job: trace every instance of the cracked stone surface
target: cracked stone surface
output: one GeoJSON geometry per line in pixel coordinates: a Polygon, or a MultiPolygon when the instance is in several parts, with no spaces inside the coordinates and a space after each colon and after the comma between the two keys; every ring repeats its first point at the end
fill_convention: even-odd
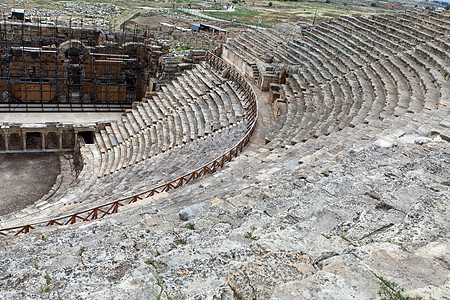
{"type": "Polygon", "coordinates": [[[326,177],[321,166],[329,159],[299,163],[301,153],[288,152],[286,157],[245,152],[222,171],[168,194],[157,202],[132,204],[119,214],[100,220],[67,227],[45,227],[24,236],[0,238],[0,299],[126,299],[272,299],[376,299],[381,285],[375,274],[397,284],[408,296],[429,299],[450,299],[448,242],[449,192],[449,144],[437,138],[425,145],[395,142],[387,148],[374,143],[355,151],[348,151],[327,167],[326,177]],[[188,218],[180,217],[180,212],[194,210],[188,218]],[[195,225],[194,230],[188,229],[189,222],[195,225]],[[214,185],[222,188],[207,189],[214,185]]]}

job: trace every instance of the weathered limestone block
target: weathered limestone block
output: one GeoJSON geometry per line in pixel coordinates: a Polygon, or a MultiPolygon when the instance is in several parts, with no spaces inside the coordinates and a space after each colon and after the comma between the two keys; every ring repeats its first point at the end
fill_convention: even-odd
{"type": "Polygon", "coordinates": [[[293,252],[270,252],[264,255],[257,257],[253,261],[237,264],[231,268],[227,276],[227,281],[233,288],[235,294],[245,299],[269,299],[274,288],[280,284],[286,282],[303,279],[310,276],[315,272],[314,268],[307,257],[302,254],[293,252]]]}

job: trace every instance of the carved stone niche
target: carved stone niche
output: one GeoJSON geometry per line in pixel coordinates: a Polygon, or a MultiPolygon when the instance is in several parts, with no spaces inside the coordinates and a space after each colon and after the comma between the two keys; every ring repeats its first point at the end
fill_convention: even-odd
{"type": "Polygon", "coordinates": [[[49,132],[46,134],[45,141],[45,149],[58,149],[59,137],[57,133],[55,132],[49,132]]]}
{"type": "Polygon", "coordinates": [[[22,136],[18,133],[20,132],[11,132],[9,136],[9,150],[22,150],[23,146],[22,136]]]}
{"type": "Polygon", "coordinates": [[[42,136],[40,132],[26,132],[26,149],[29,150],[38,150],[42,149],[42,136]]]}
{"type": "Polygon", "coordinates": [[[5,135],[1,133],[0,134],[0,151],[6,151],[5,135]]]}

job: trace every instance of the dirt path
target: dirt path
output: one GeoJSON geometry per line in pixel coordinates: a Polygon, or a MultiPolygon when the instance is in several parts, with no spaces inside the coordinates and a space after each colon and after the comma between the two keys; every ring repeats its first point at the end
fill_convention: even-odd
{"type": "Polygon", "coordinates": [[[53,153],[18,153],[16,154],[0,154],[0,215],[4,215],[14,211],[18,211],[35,202],[45,195],[53,186],[60,171],[60,167],[59,154],[53,153]]]}
{"type": "Polygon", "coordinates": [[[120,16],[119,18],[115,19],[115,21],[113,24],[113,30],[118,31],[122,30],[121,29],[120,27],[122,23],[129,19],[130,18],[137,13],[144,10],[140,9],[132,9],[134,10],[130,10],[120,16]]]}

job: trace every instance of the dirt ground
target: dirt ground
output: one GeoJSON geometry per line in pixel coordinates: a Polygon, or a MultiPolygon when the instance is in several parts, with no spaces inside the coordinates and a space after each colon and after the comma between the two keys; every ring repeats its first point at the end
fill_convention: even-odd
{"type": "Polygon", "coordinates": [[[20,153],[16,154],[0,154],[0,215],[7,214],[22,209],[38,200],[48,192],[54,184],[60,171],[60,167],[59,154],[53,153],[20,153]]]}

